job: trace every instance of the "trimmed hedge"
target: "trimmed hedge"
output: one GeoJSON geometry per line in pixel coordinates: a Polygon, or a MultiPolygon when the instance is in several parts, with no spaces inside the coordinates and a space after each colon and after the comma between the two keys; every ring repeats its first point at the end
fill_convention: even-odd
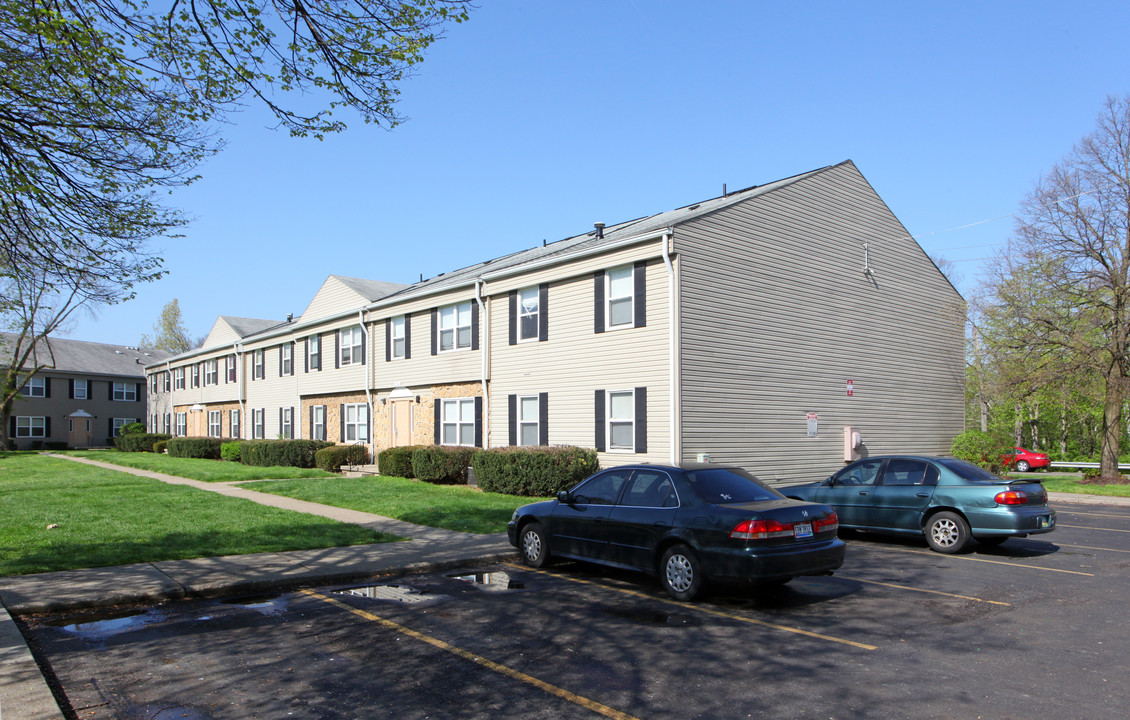
{"type": "Polygon", "coordinates": [[[439,484],[458,484],[466,482],[466,469],[470,464],[476,449],[469,447],[447,446],[419,446],[412,451],[412,472],[416,479],[439,484]]]}
{"type": "Polygon", "coordinates": [[[242,442],[240,446],[240,463],[259,467],[286,466],[305,468],[315,468],[315,455],[318,450],[333,445],[329,442],[297,439],[289,440],[255,440],[242,442]]]}
{"type": "Polygon", "coordinates": [[[489,449],[476,452],[471,460],[478,486],[485,491],[536,497],[554,496],[559,491],[569,489],[598,470],[599,466],[596,450],[572,446],[540,446],[536,447],[510,447],[489,449]]]}
{"type": "Polygon", "coordinates": [[[226,461],[240,462],[242,441],[236,440],[234,441],[222,443],[220,452],[221,458],[226,461]]]}
{"type": "Polygon", "coordinates": [[[115,440],[115,446],[119,451],[128,452],[152,452],[155,444],[159,442],[168,440],[172,437],[167,434],[145,433],[119,435],[115,440]]]}
{"type": "Polygon", "coordinates": [[[378,467],[381,475],[406,478],[414,478],[415,476],[412,465],[413,452],[423,446],[402,446],[385,449],[378,454],[378,467]]]}
{"type": "Polygon", "coordinates": [[[172,457],[206,459],[220,459],[220,450],[223,440],[219,438],[201,437],[176,437],[169,440],[166,447],[168,455],[172,457]]]}
{"type": "Polygon", "coordinates": [[[332,445],[317,450],[314,455],[314,463],[317,468],[332,472],[338,472],[344,464],[359,465],[368,464],[369,458],[367,447],[360,445],[332,445]]]}
{"type": "Polygon", "coordinates": [[[153,452],[157,454],[164,454],[167,452],[167,448],[168,440],[163,440],[154,444],[153,448],[153,452]]]}

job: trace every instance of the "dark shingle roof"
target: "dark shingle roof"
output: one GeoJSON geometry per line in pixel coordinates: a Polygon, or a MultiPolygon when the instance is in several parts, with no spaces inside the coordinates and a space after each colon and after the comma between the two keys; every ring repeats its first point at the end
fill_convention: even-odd
{"type": "MultiPolygon", "coordinates": [[[[51,369],[62,372],[135,377],[143,377],[145,366],[172,357],[171,353],[161,350],[89,342],[59,338],[49,338],[49,345],[55,361],[42,341],[37,348],[39,362],[47,365],[51,369]]],[[[11,333],[0,333],[0,364],[9,360],[18,336],[11,333]]]]}

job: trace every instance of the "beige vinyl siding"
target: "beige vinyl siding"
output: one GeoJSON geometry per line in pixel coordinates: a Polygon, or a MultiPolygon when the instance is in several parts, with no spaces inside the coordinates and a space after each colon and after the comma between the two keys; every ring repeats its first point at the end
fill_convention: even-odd
{"type": "Polygon", "coordinates": [[[331,275],[324,283],[302,314],[301,321],[316,320],[343,312],[364,307],[369,304],[368,300],[331,275]]]}
{"type": "Polygon", "coordinates": [[[372,324],[371,350],[376,363],[373,369],[373,386],[385,390],[399,386],[419,388],[445,384],[480,381],[482,376],[482,354],[485,341],[485,313],[479,313],[478,350],[463,349],[431,354],[432,340],[431,309],[469,301],[474,306],[476,302],[473,290],[465,289],[458,292],[447,293],[404,303],[393,308],[381,308],[381,319],[372,324]],[[411,358],[386,361],[386,318],[397,316],[409,313],[411,352],[411,358]]]}
{"type": "Polygon", "coordinates": [[[241,419],[241,425],[246,422],[246,429],[242,431],[246,438],[251,438],[251,409],[265,409],[265,439],[276,439],[279,434],[279,409],[283,407],[294,407],[296,414],[301,404],[298,391],[298,375],[279,377],[279,349],[278,344],[281,338],[273,338],[268,344],[253,346],[246,350],[244,360],[248,375],[244,384],[246,417],[241,419]],[[264,351],[264,379],[250,380],[253,351],[261,347],[264,351]]]}
{"type": "MultiPolygon", "coordinates": [[[[548,284],[548,341],[509,344],[508,303],[506,294],[492,296],[491,319],[492,362],[490,392],[489,446],[505,446],[508,442],[508,396],[548,393],[549,443],[595,447],[594,391],[598,390],[630,390],[644,385],[647,389],[648,452],[644,454],[609,452],[599,454],[602,467],[634,462],[667,462],[670,454],[669,427],[668,278],[663,263],[652,260],[646,267],[646,327],[611,330],[601,333],[594,333],[594,271],[548,284]]],[[[598,263],[590,267],[604,269],[632,263],[632,255],[617,254],[616,262],[598,263]]],[[[530,281],[514,287],[536,284],[530,281]]]]}
{"type": "Polygon", "coordinates": [[[213,327],[205,339],[202,347],[209,348],[225,345],[230,346],[241,339],[237,332],[225,321],[219,317],[213,327]]]}
{"type": "MultiPolygon", "coordinates": [[[[294,378],[302,395],[315,395],[359,391],[363,392],[366,385],[370,364],[374,362],[373,345],[373,327],[370,322],[365,325],[367,345],[365,349],[365,364],[356,363],[337,368],[337,331],[347,328],[360,327],[358,320],[354,318],[328,327],[310,328],[298,331],[296,335],[296,370],[294,378]],[[305,372],[307,347],[305,339],[313,334],[319,334],[321,339],[321,371],[305,372]]],[[[277,357],[275,371],[277,375],[277,357]]]]}
{"type": "Polygon", "coordinates": [[[682,425],[683,459],[709,452],[713,461],[738,463],[772,483],[821,480],[843,463],[843,426],[859,426],[869,455],[893,452],[948,454],[952,437],[962,431],[964,406],[963,301],[857,171],[849,163],[677,228],[676,247],[680,252],[682,425]],[[819,436],[806,438],[807,412],[819,414],[819,436]],[[863,273],[863,241],[869,242],[873,279],[863,273]],[[847,397],[846,382],[854,382],[854,396],[847,397]]]}

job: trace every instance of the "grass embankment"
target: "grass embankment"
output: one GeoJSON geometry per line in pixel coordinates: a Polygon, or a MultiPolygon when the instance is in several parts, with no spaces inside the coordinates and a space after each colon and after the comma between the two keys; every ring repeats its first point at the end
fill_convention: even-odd
{"type": "Polygon", "coordinates": [[[1126,497],[1130,495],[1130,484],[1082,484],[1080,473],[1029,473],[1027,474],[1013,474],[1009,476],[1018,479],[1032,479],[1039,480],[1048,492],[1056,492],[1126,497]]]}
{"type": "Polygon", "coordinates": [[[310,515],[263,506],[247,501],[55,458],[26,453],[0,452],[0,576],[198,557],[330,547],[392,541],[396,537],[310,515]]]}
{"type": "Polygon", "coordinates": [[[122,466],[162,473],[207,482],[238,482],[282,478],[329,478],[338,476],[321,470],[289,467],[256,467],[218,460],[171,457],[163,454],[122,452],[114,450],[68,451],[61,454],[90,459],[122,466]]]}
{"type": "Polygon", "coordinates": [[[466,486],[437,485],[396,477],[380,477],[313,479],[242,484],[241,487],[313,502],[377,514],[423,525],[470,533],[504,532],[515,508],[541,499],[485,492],[466,486]]]}

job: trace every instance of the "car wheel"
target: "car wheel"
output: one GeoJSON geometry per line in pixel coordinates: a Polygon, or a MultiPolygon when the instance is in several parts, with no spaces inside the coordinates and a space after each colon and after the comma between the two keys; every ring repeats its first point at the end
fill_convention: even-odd
{"type": "Polygon", "coordinates": [[[988,546],[999,546],[1009,538],[1009,536],[991,536],[987,537],[980,537],[976,538],[979,543],[988,546]]]}
{"type": "Polygon", "coordinates": [[[1030,469],[1030,465],[1027,461],[1023,460],[1019,460],[1016,464],[1016,470],[1019,472],[1028,472],[1030,469]]]}
{"type": "Polygon", "coordinates": [[[699,594],[703,585],[701,566],[697,557],[688,546],[680,544],[669,547],[663,555],[659,568],[659,577],[664,590],[673,598],[682,601],[691,601],[699,594]]]}
{"type": "Polygon", "coordinates": [[[549,552],[546,534],[540,523],[531,522],[522,529],[519,546],[523,561],[527,566],[538,568],[545,566],[549,560],[549,552]]]}
{"type": "Polygon", "coordinates": [[[970,540],[970,531],[968,523],[958,514],[950,512],[939,512],[931,517],[927,522],[924,532],[927,541],[931,548],[937,552],[950,554],[959,552],[967,546],[970,540]]]}

